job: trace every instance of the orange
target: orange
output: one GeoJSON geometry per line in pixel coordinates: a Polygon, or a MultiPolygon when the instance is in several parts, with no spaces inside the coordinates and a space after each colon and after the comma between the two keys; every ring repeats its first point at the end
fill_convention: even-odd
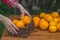
{"type": "Polygon", "coordinates": [[[58,21],[60,22],[60,17],[58,17],[58,21]]]}
{"type": "Polygon", "coordinates": [[[31,20],[29,16],[24,16],[24,17],[23,21],[25,25],[27,25],[31,23],[31,20]]]}
{"type": "Polygon", "coordinates": [[[58,24],[56,22],[52,21],[50,23],[49,21],[49,26],[56,26],[58,24]]]}
{"type": "Polygon", "coordinates": [[[36,16],[34,18],[33,16],[34,26],[36,28],[37,28],[40,20],[40,18],[36,16]]]}
{"type": "Polygon", "coordinates": [[[59,21],[59,19],[58,18],[54,18],[53,21],[58,23],[59,21]]]}
{"type": "Polygon", "coordinates": [[[40,19],[39,26],[39,27],[41,30],[45,30],[48,29],[48,22],[46,20],[42,19],[40,19]]]}
{"type": "Polygon", "coordinates": [[[13,22],[15,24],[20,20],[14,19],[13,22]]]}
{"type": "Polygon", "coordinates": [[[24,23],[25,22],[22,22],[21,20],[17,22],[16,26],[19,28],[25,28],[24,23]]]}
{"type": "Polygon", "coordinates": [[[44,18],[46,14],[47,13],[44,12],[40,13],[40,18],[44,18]]]}
{"type": "Polygon", "coordinates": [[[58,12],[52,12],[51,14],[55,19],[55,17],[59,17],[59,16],[58,12]]]}
{"type": "Polygon", "coordinates": [[[57,26],[58,31],[60,31],[60,23],[58,23],[57,26]]]}
{"type": "Polygon", "coordinates": [[[57,31],[57,27],[55,26],[49,26],[49,31],[53,33],[57,31]]]}
{"type": "Polygon", "coordinates": [[[44,18],[45,20],[49,22],[53,20],[53,18],[50,14],[46,14],[44,18]]]}

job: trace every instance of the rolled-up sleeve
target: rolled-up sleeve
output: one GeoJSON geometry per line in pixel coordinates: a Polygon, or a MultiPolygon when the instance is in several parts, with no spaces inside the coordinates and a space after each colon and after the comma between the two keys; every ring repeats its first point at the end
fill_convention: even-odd
{"type": "Polygon", "coordinates": [[[3,2],[7,4],[7,5],[12,7],[15,8],[16,8],[17,4],[18,4],[17,0],[2,0],[3,2]]]}

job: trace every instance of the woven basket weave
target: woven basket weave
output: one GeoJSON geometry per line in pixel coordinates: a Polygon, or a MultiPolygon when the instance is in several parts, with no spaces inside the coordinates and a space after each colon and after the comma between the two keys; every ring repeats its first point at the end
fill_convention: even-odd
{"type": "MultiPolygon", "coordinates": [[[[34,26],[33,21],[28,25],[26,25],[26,28],[20,28],[20,30],[16,32],[18,32],[18,34],[11,34],[9,31],[8,34],[9,36],[20,37],[28,37],[33,30],[34,28],[33,24],[34,26]]],[[[13,16],[9,16],[11,20],[15,19],[16,17],[18,20],[19,16],[15,16],[11,15],[13,16]]]]}

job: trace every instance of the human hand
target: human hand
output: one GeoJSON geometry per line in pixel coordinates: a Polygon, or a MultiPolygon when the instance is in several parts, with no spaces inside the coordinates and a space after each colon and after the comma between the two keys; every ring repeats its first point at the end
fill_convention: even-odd
{"type": "Polygon", "coordinates": [[[13,34],[17,34],[17,30],[18,30],[20,29],[15,26],[17,25],[14,25],[12,21],[7,17],[4,16],[0,14],[0,20],[1,18],[0,22],[1,20],[4,24],[6,28],[9,32],[13,34]]]}
{"type": "Polygon", "coordinates": [[[29,12],[20,4],[18,4],[18,8],[19,8],[22,14],[22,19],[23,19],[25,14],[27,14],[32,20],[32,18],[29,12]]]}

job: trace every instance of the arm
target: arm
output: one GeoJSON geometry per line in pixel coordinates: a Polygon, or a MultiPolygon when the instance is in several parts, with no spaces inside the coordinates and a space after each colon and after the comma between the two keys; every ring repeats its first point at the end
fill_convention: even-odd
{"type": "Polygon", "coordinates": [[[18,4],[17,6],[18,3],[17,0],[1,0],[9,6],[15,8],[17,8],[18,4]]]}
{"type": "Polygon", "coordinates": [[[7,17],[4,16],[0,14],[0,21],[4,23],[5,27],[9,32],[13,34],[17,34],[17,31],[15,31],[20,29],[15,26],[17,25],[14,25],[12,21],[7,17]]]}
{"type": "Polygon", "coordinates": [[[2,0],[3,2],[10,6],[14,8],[17,8],[21,10],[22,16],[22,20],[24,18],[24,14],[28,14],[26,15],[30,16],[31,19],[31,16],[27,10],[16,0],[2,0]]]}

